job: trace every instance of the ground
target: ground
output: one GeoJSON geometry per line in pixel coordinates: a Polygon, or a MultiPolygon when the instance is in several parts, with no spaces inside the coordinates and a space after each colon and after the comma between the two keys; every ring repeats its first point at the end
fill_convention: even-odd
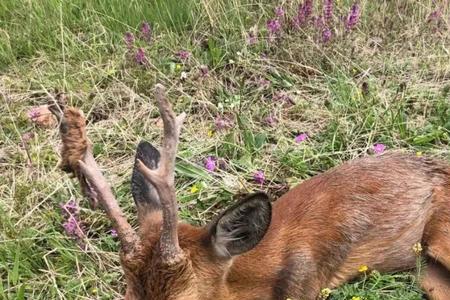
{"type": "MultiPolygon", "coordinates": [[[[142,138],[158,145],[161,127],[152,91],[155,82],[164,83],[177,112],[185,111],[188,116],[183,129],[177,166],[176,184],[182,219],[201,225],[233,200],[234,194],[263,189],[276,197],[297,183],[352,158],[388,151],[402,151],[450,160],[450,69],[449,8],[446,0],[344,1],[307,1],[231,0],[178,1],[174,0],[137,1],[105,0],[49,0],[35,1],[1,0],[0,9],[0,299],[112,299],[121,295],[124,287],[117,254],[118,244],[108,220],[101,211],[91,209],[81,195],[77,183],[57,167],[59,140],[55,126],[42,124],[36,107],[47,103],[57,91],[65,91],[69,104],[82,108],[88,119],[88,133],[94,145],[94,151],[131,223],[136,226],[136,212],[130,194],[130,177],[135,147],[142,138]]],[[[417,271],[397,274],[380,274],[373,270],[362,271],[360,280],[331,291],[330,299],[423,299],[416,282],[422,266],[417,271]]]]}

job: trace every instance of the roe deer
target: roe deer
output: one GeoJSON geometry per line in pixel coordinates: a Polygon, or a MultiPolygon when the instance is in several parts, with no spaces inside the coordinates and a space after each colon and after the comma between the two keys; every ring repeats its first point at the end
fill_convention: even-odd
{"type": "Polygon", "coordinates": [[[82,192],[101,205],[116,228],[121,244],[120,257],[127,285],[125,300],[208,300],[219,299],[226,300],[317,299],[321,289],[327,287],[336,287],[356,277],[360,264],[382,272],[407,270],[415,267],[417,256],[412,247],[420,242],[428,266],[419,279],[430,299],[442,300],[450,298],[450,168],[446,163],[409,155],[391,154],[353,160],[322,174],[305,181],[272,203],[264,193],[256,193],[236,203],[220,214],[206,227],[196,227],[178,221],[174,173],[175,160],[180,131],[185,115],[175,116],[162,85],[157,84],[155,93],[164,126],[164,133],[161,152],[145,141],[138,145],[132,177],[132,192],[138,211],[139,231],[135,232],[125,218],[93,157],[86,135],[84,117],[77,109],[53,105],[52,110],[58,117],[63,144],[62,161],[76,171],[83,184],[82,192]]]}

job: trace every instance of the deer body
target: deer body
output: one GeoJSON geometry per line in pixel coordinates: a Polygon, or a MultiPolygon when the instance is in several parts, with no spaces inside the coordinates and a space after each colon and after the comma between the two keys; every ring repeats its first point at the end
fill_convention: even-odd
{"type": "MultiPolygon", "coordinates": [[[[145,141],[138,145],[132,179],[132,194],[137,206],[140,226],[136,233],[128,223],[116,202],[88,147],[84,159],[79,161],[79,170],[88,182],[88,186],[115,225],[122,245],[121,260],[127,283],[126,300],[242,300],[283,300],[287,298],[311,300],[317,299],[322,288],[333,288],[358,276],[358,268],[362,265],[381,272],[401,271],[415,268],[418,254],[422,254],[427,261],[427,268],[420,279],[422,287],[431,300],[446,300],[450,291],[450,168],[446,163],[408,155],[394,154],[356,159],[305,181],[271,204],[266,194],[256,193],[236,203],[220,214],[205,227],[196,227],[177,221],[177,205],[175,197],[174,174],[175,154],[183,116],[175,117],[160,85],[156,87],[156,96],[164,123],[164,135],[162,153],[145,141]],[[423,253],[413,252],[413,246],[419,242],[424,246],[423,253]]],[[[66,149],[75,148],[85,135],[83,129],[79,137],[64,138],[65,131],[61,130],[66,149]]],[[[67,127],[70,118],[61,117],[62,128],[67,127]]]]}
{"type": "MultiPolygon", "coordinates": [[[[322,288],[338,286],[358,276],[358,266],[367,265],[370,269],[382,272],[403,271],[416,267],[417,256],[412,247],[419,242],[426,245],[431,233],[434,219],[448,217],[450,200],[450,167],[426,159],[396,154],[355,160],[304,182],[287,193],[273,203],[271,223],[263,239],[254,249],[233,259],[227,272],[208,277],[223,276],[211,282],[205,281],[207,287],[200,290],[199,299],[219,299],[230,300],[245,299],[264,300],[294,298],[315,299],[322,288]],[[205,292],[213,286],[213,293],[205,292]]],[[[179,227],[180,247],[192,254],[193,267],[215,269],[216,263],[201,260],[209,255],[202,245],[202,240],[207,234],[207,228],[195,228],[183,223],[179,227]]],[[[141,236],[148,236],[149,232],[157,233],[160,225],[152,215],[150,224],[141,236]]]]}
{"type": "Polygon", "coordinates": [[[357,276],[359,266],[364,265],[381,272],[387,272],[411,269],[416,265],[417,257],[413,250],[413,245],[419,242],[426,245],[432,224],[431,220],[438,218],[440,214],[448,216],[450,201],[450,169],[418,158],[396,155],[390,156],[359,159],[306,181],[293,189],[273,203],[272,222],[264,238],[259,245],[247,253],[235,259],[227,279],[229,290],[234,291],[232,299],[282,299],[298,297],[305,299],[315,299],[321,289],[327,287],[335,287],[357,276]]]}

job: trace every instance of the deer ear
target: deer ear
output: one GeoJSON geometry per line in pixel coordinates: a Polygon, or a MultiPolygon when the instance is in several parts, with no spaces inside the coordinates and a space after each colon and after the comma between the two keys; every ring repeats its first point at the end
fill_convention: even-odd
{"type": "Polygon", "coordinates": [[[136,151],[135,160],[131,181],[131,191],[139,213],[146,211],[160,210],[161,208],[160,200],[157,192],[154,186],[149,182],[145,178],[139,170],[137,166],[137,160],[142,161],[149,169],[157,169],[160,159],[160,154],[158,150],[149,143],[145,141],[141,141],[138,146],[136,151]]]}
{"type": "Polygon", "coordinates": [[[244,253],[254,248],[263,238],[271,222],[272,212],[271,204],[268,196],[263,193],[257,193],[251,195],[237,203],[222,213],[211,224],[209,228],[210,239],[216,254],[220,257],[227,258],[244,253]]]}

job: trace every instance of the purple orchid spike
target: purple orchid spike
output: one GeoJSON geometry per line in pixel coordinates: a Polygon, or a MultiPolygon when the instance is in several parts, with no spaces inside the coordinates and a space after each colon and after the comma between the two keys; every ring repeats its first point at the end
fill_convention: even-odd
{"type": "Polygon", "coordinates": [[[323,11],[324,18],[326,23],[330,23],[332,21],[333,17],[333,0],[324,0],[324,4],[323,11]]]}
{"type": "Polygon", "coordinates": [[[254,181],[259,184],[262,185],[264,184],[265,180],[265,175],[263,171],[261,170],[257,170],[259,171],[256,171],[253,177],[254,181]]]}
{"type": "Polygon", "coordinates": [[[373,145],[373,150],[376,155],[380,155],[381,154],[385,151],[386,147],[384,144],[380,143],[377,143],[373,145]]]}
{"type": "Polygon", "coordinates": [[[305,133],[300,133],[302,134],[297,135],[294,140],[296,143],[300,143],[307,140],[309,138],[307,134],[305,133]]]}
{"type": "Polygon", "coordinates": [[[179,59],[184,61],[188,59],[191,55],[192,54],[188,51],[184,50],[180,50],[176,55],[179,59]]]}
{"type": "Polygon", "coordinates": [[[346,19],[345,22],[345,27],[348,31],[353,29],[354,28],[355,28],[358,23],[360,16],[361,12],[360,10],[360,6],[356,3],[354,3],[351,8],[349,14],[346,19]]]}
{"type": "Polygon", "coordinates": [[[145,50],[142,48],[138,48],[136,53],[135,56],[135,60],[137,64],[143,65],[147,64],[148,61],[146,56],[145,54],[145,50]]]}
{"type": "Polygon", "coordinates": [[[332,36],[332,30],[331,32],[330,28],[325,28],[322,32],[322,41],[323,43],[327,43],[331,40],[332,36]]]}
{"type": "Polygon", "coordinates": [[[143,22],[141,26],[141,35],[144,40],[150,43],[152,38],[152,31],[150,26],[148,22],[143,22]]]}
{"type": "Polygon", "coordinates": [[[206,169],[210,172],[213,172],[216,168],[216,159],[214,157],[210,156],[206,158],[204,165],[206,169]]]}
{"type": "Polygon", "coordinates": [[[135,39],[133,33],[129,32],[126,32],[124,35],[124,40],[127,47],[130,51],[134,46],[134,43],[135,39]]]}

